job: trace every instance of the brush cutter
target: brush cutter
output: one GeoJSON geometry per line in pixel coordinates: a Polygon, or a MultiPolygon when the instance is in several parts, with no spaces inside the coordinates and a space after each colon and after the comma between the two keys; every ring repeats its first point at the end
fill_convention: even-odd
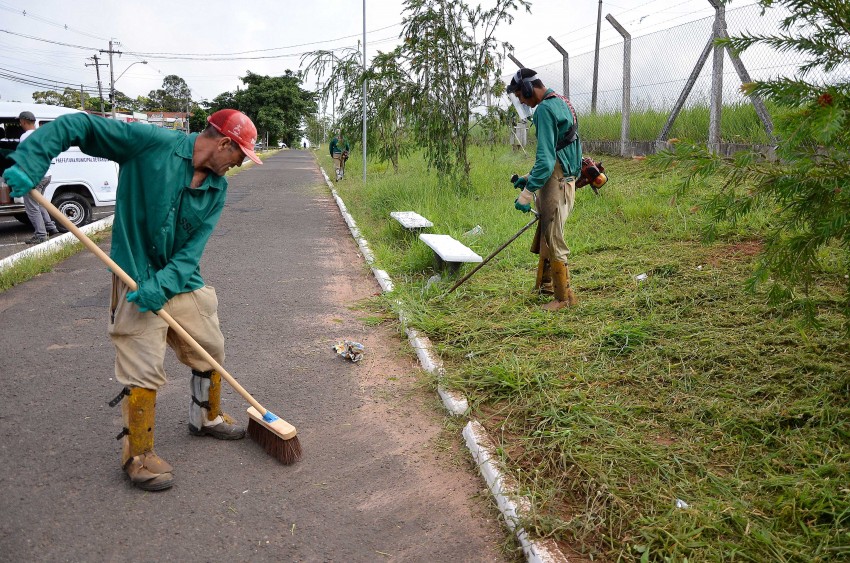
{"type": "MultiPolygon", "coordinates": [[[[301,456],[301,447],[296,434],[296,428],[266,409],[257,401],[172,317],[163,308],[153,313],[162,319],[188,344],[214,368],[251,406],[247,411],[250,418],[248,430],[249,436],[260,444],[268,453],[287,465],[299,460],[301,456]]],[[[138,289],[136,281],[125,272],[100,248],[37,190],[33,190],[29,193],[35,201],[47,210],[52,217],[72,233],[133,291],[138,289]]]]}
{"type": "MultiPolygon", "coordinates": [[[[508,240],[488,256],[473,269],[454,284],[446,293],[447,294],[451,293],[475,274],[480,269],[509,245],[539,220],[539,213],[534,209],[530,209],[534,216],[527,224],[508,240]]],[[[515,182],[517,178],[517,174],[514,174],[510,181],[515,182]]],[[[535,200],[536,205],[536,194],[534,194],[535,200]]]]}

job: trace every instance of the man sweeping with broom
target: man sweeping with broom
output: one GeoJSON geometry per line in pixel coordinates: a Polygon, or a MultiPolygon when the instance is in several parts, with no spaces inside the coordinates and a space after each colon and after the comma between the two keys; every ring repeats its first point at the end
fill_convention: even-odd
{"type": "Polygon", "coordinates": [[[3,173],[16,198],[28,192],[46,172],[52,159],[70,146],[78,146],[87,154],[113,160],[121,165],[113,228],[111,258],[139,284],[134,292],[113,274],[109,332],[116,349],[115,376],[125,387],[111,405],[122,403],[124,429],[118,437],[123,440],[122,467],[134,486],[152,491],[170,488],[173,483],[172,467],[153,452],[156,391],[166,380],[163,363],[167,345],[173,349],[181,362],[192,369],[189,430],[192,435],[228,440],[241,439],[246,432],[221,410],[221,377],[208,361],[178,338],[161,317],[150,313],[163,310],[173,317],[220,365],[224,359],[224,339],[219,326],[215,290],[203,282],[199,266],[202,253],[224,207],[227,187],[225,173],[248,157],[257,164],[263,164],[253,151],[258,131],[250,119],[238,110],[224,109],[208,117],[209,126],[200,134],[188,134],[137,123],[129,124],[80,113],[63,116],[40,128],[10,157],[17,163],[3,173]]]}

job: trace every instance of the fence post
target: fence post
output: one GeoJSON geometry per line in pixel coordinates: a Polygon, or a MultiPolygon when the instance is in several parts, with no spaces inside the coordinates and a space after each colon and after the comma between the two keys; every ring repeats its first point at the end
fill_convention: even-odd
{"type": "Polygon", "coordinates": [[[713,37],[710,37],[700,56],[671,112],[656,141],[656,151],[663,149],[671,129],[683,106],[702,70],[713,47],[713,37]]]}
{"type": "Polygon", "coordinates": [[[606,19],[621,35],[624,39],[623,84],[622,107],[621,142],[620,155],[625,157],[628,152],[627,148],[630,138],[630,113],[631,51],[631,36],[615,19],[611,14],[607,14],[606,19]]]}
{"type": "MultiPolygon", "coordinates": [[[[715,44],[713,56],[712,79],[710,106],[708,142],[708,149],[716,153],[720,151],[721,129],[722,99],[723,67],[724,48],[715,44]]],[[[723,26],[725,7],[719,0],[708,0],[715,9],[715,19],[713,29],[713,39],[716,40],[723,36],[723,26]]]]}
{"type": "MultiPolygon", "coordinates": [[[[754,95],[750,95],[749,97],[753,105],[758,116],[762,122],[769,137],[775,141],[773,133],[773,124],[770,116],[762,99],[758,96],[754,95]]],[[[751,78],[739,55],[727,46],[726,50],[739,77],[742,83],[745,84],[752,82],[751,78]]],[[[722,38],[728,38],[728,33],[726,29],[726,23],[724,18],[722,29],[722,38]]]]}
{"type": "Polygon", "coordinates": [[[598,6],[597,25],[595,47],[595,52],[593,78],[591,108],[591,114],[595,115],[597,108],[598,76],[600,42],[601,25],[602,0],[598,0],[598,6]]]}
{"type": "Polygon", "coordinates": [[[559,52],[562,56],[563,64],[562,76],[563,92],[565,97],[569,98],[570,96],[569,84],[570,80],[569,71],[569,57],[568,52],[559,45],[553,37],[549,36],[548,40],[559,52]]]}
{"type": "Polygon", "coordinates": [[[520,68],[527,68],[521,63],[511,54],[507,54],[508,58],[512,61],[520,68]]]}

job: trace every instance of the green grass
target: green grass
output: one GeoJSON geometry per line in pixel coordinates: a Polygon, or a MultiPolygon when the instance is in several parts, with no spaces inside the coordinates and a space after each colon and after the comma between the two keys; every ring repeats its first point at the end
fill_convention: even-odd
{"type": "MultiPolygon", "coordinates": [[[[722,109],[721,130],[721,138],[722,142],[763,144],[770,142],[761,122],[750,102],[732,105],[724,105],[722,109]]],[[[689,139],[695,141],[708,141],[709,109],[708,105],[697,105],[681,110],[667,138],[689,139]]],[[[621,132],[621,113],[592,114],[579,116],[581,139],[619,141],[621,132]]],[[[630,136],[631,140],[655,140],[669,117],[669,112],[654,110],[631,111],[630,136]]],[[[780,109],[771,104],[768,108],[770,114],[775,115],[780,109]]]]}
{"type": "MultiPolygon", "coordinates": [[[[78,242],[68,244],[64,244],[56,250],[48,252],[35,254],[18,260],[9,267],[0,271],[0,293],[41,274],[52,271],[53,266],[76,254],[85,248],[78,242]]],[[[92,235],[93,240],[98,243],[106,238],[111,232],[111,228],[92,235]]]]}
{"type": "MultiPolygon", "coordinates": [[[[732,228],[724,227],[716,244],[701,244],[703,192],[673,199],[676,178],[649,170],[643,162],[603,157],[611,179],[599,197],[582,188],[566,230],[571,252],[571,274],[581,305],[552,315],[538,309],[547,299],[531,292],[537,259],[527,251],[532,235],[527,232],[453,294],[444,295],[452,280],[445,280],[425,291],[426,280],[433,274],[430,250],[388,218],[392,210],[414,210],[434,221],[433,232],[450,234],[485,256],[519,230],[529,218],[512,209],[515,193],[506,178],[530,168],[532,158],[504,149],[473,149],[473,188],[466,192],[438,187],[417,154],[404,162],[400,175],[370,162],[368,185],[362,186],[359,158],[352,158],[338,190],[376,255],[377,266],[392,275],[397,291],[381,302],[390,311],[398,300],[414,325],[430,337],[447,367],[444,384],[466,393],[475,416],[497,440],[507,468],[533,503],[533,514],[524,525],[538,537],[551,537],[595,558],[662,560],[822,561],[850,558],[850,403],[850,351],[839,311],[841,264],[824,271],[816,297],[824,325],[818,332],[802,331],[795,307],[769,308],[764,294],[743,291],[771,214],[763,209],[732,228]],[[484,233],[472,238],[462,234],[478,224],[484,233]],[[676,508],[677,498],[689,507],[676,508]]],[[[322,149],[317,152],[326,171],[333,167],[322,149]]]]}

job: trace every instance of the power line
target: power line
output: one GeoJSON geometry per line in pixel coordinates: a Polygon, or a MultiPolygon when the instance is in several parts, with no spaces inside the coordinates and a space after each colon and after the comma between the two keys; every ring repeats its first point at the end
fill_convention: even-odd
{"type": "Polygon", "coordinates": [[[0,8],[38,21],[62,28],[62,29],[97,39],[108,40],[106,38],[84,32],[71,27],[66,24],[62,24],[40,16],[31,13],[26,10],[21,10],[17,8],[0,3],[0,8]]]}
{"type": "MultiPolygon", "coordinates": [[[[228,53],[196,53],[192,54],[182,53],[156,52],[148,52],[128,51],[127,54],[133,54],[144,57],[165,56],[173,56],[182,57],[186,56],[197,57],[229,57],[246,54],[272,51],[302,47],[339,41],[346,39],[357,38],[361,36],[360,34],[355,34],[337,38],[285,46],[228,53]]],[[[400,21],[399,23],[368,31],[367,33],[372,33],[381,31],[402,25],[400,21]]],[[[241,60],[239,59],[227,59],[230,60],[241,60]]]]}

